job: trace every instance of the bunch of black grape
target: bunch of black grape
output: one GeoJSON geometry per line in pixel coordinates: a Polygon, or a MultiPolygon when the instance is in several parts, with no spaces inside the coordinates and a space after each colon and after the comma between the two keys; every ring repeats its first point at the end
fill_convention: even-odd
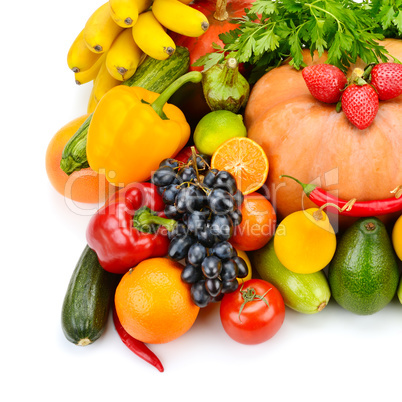
{"type": "Polygon", "coordinates": [[[170,158],[162,161],[158,169],[153,175],[151,181],[157,186],[165,204],[165,215],[178,222],[173,231],[169,232],[170,244],[168,254],[173,260],[180,261],[184,259],[186,264],[182,272],[181,277],[184,282],[191,284],[191,296],[194,303],[200,307],[205,307],[211,302],[220,301],[225,294],[235,291],[238,286],[237,278],[245,278],[249,272],[246,262],[238,256],[236,250],[228,241],[233,234],[234,227],[241,223],[242,217],[240,207],[243,201],[243,194],[237,188],[235,179],[229,172],[210,169],[206,157],[192,155],[186,164],[170,158]]]}

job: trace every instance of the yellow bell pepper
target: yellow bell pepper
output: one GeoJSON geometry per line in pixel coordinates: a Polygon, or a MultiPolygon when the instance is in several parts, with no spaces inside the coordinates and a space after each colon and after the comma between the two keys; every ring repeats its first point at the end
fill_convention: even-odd
{"type": "Polygon", "coordinates": [[[182,149],[189,139],[190,135],[190,127],[184,115],[180,109],[166,102],[175,91],[186,82],[200,82],[202,75],[198,72],[190,72],[177,79],[160,95],[140,87],[117,86],[108,91],[102,98],[95,110],[89,128],[86,149],[89,166],[96,172],[102,172],[110,183],[122,187],[132,182],[141,182],[150,178],[152,172],[156,170],[163,159],[173,157],[182,149]]]}

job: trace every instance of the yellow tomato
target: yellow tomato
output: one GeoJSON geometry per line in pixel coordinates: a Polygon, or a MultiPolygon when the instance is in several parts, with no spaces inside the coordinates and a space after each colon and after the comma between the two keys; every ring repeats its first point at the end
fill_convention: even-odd
{"type": "Polygon", "coordinates": [[[303,211],[298,211],[291,214],[282,220],[277,229],[274,238],[274,247],[277,257],[284,266],[290,270],[297,273],[314,273],[324,268],[332,260],[336,247],[336,237],[334,231],[326,214],[316,208],[311,208],[303,211]]]}
{"type": "Polygon", "coordinates": [[[237,279],[240,285],[241,284],[252,278],[252,268],[250,260],[247,255],[245,251],[241,250],[240,250],[236,248],[237,253],[239,257],[243,259],[246,263],[248,268],[248,275],[244,278],[237,278],[237,279]]]}
{"type": "Polygon", "coordinates": [[[393,228],[392,235],[392,240],[395,251],[398,257],[402,260],[402,214],[397,220],[393,228]]]}

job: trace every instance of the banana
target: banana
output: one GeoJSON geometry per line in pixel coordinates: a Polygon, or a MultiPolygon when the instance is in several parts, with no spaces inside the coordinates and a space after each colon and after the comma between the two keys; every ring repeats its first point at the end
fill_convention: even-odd
{"type": "Polygon", "coordinates": [[[177,0],[154,0],[152,7],[152,10],[156,18],[163,26],[172,31],[185,36],[193,37],[197,37],[203,34],[208,29],[209,25],[207,17],[201,12],[177,0]]]}
{"type": "Polygon", "coordinates": [[[106,54],[102,54],[101,56],[89,69],[75,73],[74,72],[75,80],[76,84],[79,85],[84,84],[91,81],[95,79],[102,65],[106,58],[106,54]]]}
{"type": "Polygon", "coordinates": [[[117,80],[111,76],[107,69],[106,60],[104,60],[98,73],[96,77],[93,82],[93,85],[89,100],[87,109],[87,113],[92,113],[104,94],[114,87],[121,84],[121,80],[117,80]]]}
{"type": "Polygon", "coordinates": [[[132,29],[132,33],[134,40],[141,50],[152,58],[159,60],[165,60],[174,53],[176,47],[174,42],[169,35],[165,32],[165,28],[160,24],[151,11],[147,11],[147,12],[140,14],[137,22],[132,29]]]}
{"type": "Polygon", "coordinates": [[[107,69],[106,65],[106,61],[104,61],[94,81],[93,80],[93,85],[89,100],[87,109],[87,113],[92,113],[104,94],[114,87],[121,84],[121,81],[117,80],[111,76],[107,69]]]}
{"type": "Polygon", "coordinates": [[[135,0],[109,0],[110,11],[112,18],[115,22],[115,23],[124,28],[128,28],[133,26],[136,22],[138,18],[138,14],[139,14],[137,5],[135,0]]]}
{"type": "Polygon", "coordinates": [[[140,14],[146,10],[150,8],[153,2],[153,0],[133,0],[136,2],[139,14],[140,14]]]}
{"type": "Polygon", "coordinates": [[[88,103],[87,109],[87,113],[89,114],[93,113],[98,103],[95,98],[94,95],[94,88],[92,88],[88,103]]]}
{"type": "Polygon", "coordinates": [[[98,103],[103,96],[103,95],[115,86],[121,84],[121,81],[116,79],[112,77],[107,68],[106,63],[106,59],[101,67],[93,84],[94,97],[98,103]]]}
{"type": "Polygon", "coordinates": [[[124,28],[121,27],[115,23],[111,16],[109,2],[107,2],[98,8],[88,19],[84,28],[84,39],[89,49],[96,53],[102,53],[107,52],[114,40],[124,28]]]}
{"type": "Polygon", "coordinates": [[[128,28],[134,26],[137,20],[139,14],[143,12],[149,8],[152,4],[152,0],[109,0],[110,9],[111,15],[114,21],[120,26],[124,28],[128,28]]]}
{"type": "Polygon", "coordinates": [[[112,76],[119,81],[123,81],[129,78],[134,74],[144,55],[141,50],[134,41],[131,29],[125,29],[119,35],[113,43],[107,54],[106,61],[106,65],[107,69],[112,76]]]}
{"type": "Polygon", "coordinates": [[[75,73],[89,69],[99,58],[101,54],[97,54],[89,50],[83,38],[84,34],[83,29],[76,38],[70,48],[68,52],[67,59],[67,63],[70,69],[75,73]]]}

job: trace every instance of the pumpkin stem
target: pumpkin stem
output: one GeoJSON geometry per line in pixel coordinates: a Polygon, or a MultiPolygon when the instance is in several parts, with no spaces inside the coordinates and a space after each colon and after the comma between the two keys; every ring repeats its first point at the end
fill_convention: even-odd
{"type": "Polygon", "coordinates": [[[393,194],[395,194],[395,198],[399,199],[402,195],[402,185],[399,185],[399,186],[395,188],[395,189],[390,192],[393,194]]]}
{"type": "Polygon", "coordinates": [[[227,4],[227,0],[217,0],[216,3],[216,8],[215,12],[213,16],[216,20],[223,21],[227,20],[229,16],[227,11],[226,8],[227,4]]]}
{"type": "Polygon", "coordinates": [[[354,198],[350,200],[341,208],[333,203],[326,203],[324,204],[316,211],[313,214],[314,219],[318,221],[323,219],[323,215],[322,213],[323,209],[327,207],[327,206],[331,206],[335,208],[341,213],[345,211],[350,211],[356,201],[356,198],[354,198]]]}

